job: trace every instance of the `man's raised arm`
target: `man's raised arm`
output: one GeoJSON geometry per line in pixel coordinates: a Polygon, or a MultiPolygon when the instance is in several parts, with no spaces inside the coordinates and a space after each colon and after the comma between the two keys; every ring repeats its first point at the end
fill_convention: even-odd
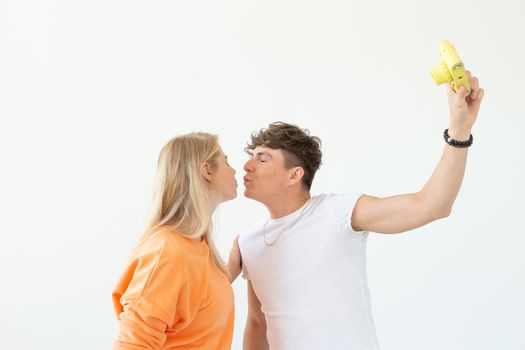
{"type": "MultiPolygon", "coordinates": [[[[382,198],[364,195],[360,199],[353,210],[351,222],[353,229],[357,231],[363,230],[381,233],[399,233],[414,229],[435,220],[446,217],[450,214],[463,180],[468,152],[468,148],[455,147],[449,144],[445,144],[445,148],[438,164],[430,178],[419,192],[382,198]]],[[[450,124],[448,131],[450,138],[457,141],[469,141],[472,127],[476,121],[481,101],[484,95],[484,90],[479,87],[478,79],[467,72],[470,80],[471,88],[471,94],[467,97],[465,88],[461,87],[457,93],[449,86],[448,91],[448,100],[450,111],[450,124]]]]}

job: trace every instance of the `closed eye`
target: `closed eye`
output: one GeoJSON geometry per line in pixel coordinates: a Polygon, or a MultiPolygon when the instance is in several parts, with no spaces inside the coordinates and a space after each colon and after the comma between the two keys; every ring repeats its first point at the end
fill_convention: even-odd
{"type": "Polygon", "coordinates": [[[268,161],[271,157],[272,156],[267,153],[263,152],[258,152],[253,156],[256,156],[258,159],[258,161],[263,163],[268,161]]]}

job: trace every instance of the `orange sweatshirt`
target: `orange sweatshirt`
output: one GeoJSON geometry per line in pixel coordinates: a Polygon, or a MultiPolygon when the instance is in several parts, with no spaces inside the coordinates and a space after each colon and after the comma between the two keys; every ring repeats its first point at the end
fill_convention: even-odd
{"type": "Polygon", "coordinates": [[[119,325],[119,331],[113,350],[133,349],[226,350],[231,349],[234,317],[233,291],[228,278],[215,264],[210,256],[209,247],[205,241],[197,241],[164,229],[142,239],[133,250],[127,265],[113,293],[113,302],[119,325]]]}

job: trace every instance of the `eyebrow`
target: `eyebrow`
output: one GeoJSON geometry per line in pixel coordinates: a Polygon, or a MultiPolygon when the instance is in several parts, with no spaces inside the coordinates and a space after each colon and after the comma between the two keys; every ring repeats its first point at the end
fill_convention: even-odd
{"type": "Polygon", "coordinates": [[[270,157],[268,158],[272,158],[271,154],[267,152],[263,151],[259,151],[254,154],[257,156],[259,156],[264,155],[270,157]]]}

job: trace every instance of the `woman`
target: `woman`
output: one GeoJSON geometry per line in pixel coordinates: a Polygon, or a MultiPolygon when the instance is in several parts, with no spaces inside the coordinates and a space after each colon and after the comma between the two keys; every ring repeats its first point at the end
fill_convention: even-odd
{"type": "Polygon", "coordinates": [[[113,294],[113,301],[119,324],[119,332],[113,349],[231,349],[234,315],[233,292],[230,284],[240,272],[240,259],[236,241],[230,254],[229,268],[225,265],[216,249],[211,236],[212,226],[211,216],[217,206],[222,202],[235,198],[237,184],[234,176],[235,172],[229,165],[216,136],[204,133],[194,133],[174,138],[165,145],[159,156],[152,217],[147,230],[134,249],[113,294]]]}

